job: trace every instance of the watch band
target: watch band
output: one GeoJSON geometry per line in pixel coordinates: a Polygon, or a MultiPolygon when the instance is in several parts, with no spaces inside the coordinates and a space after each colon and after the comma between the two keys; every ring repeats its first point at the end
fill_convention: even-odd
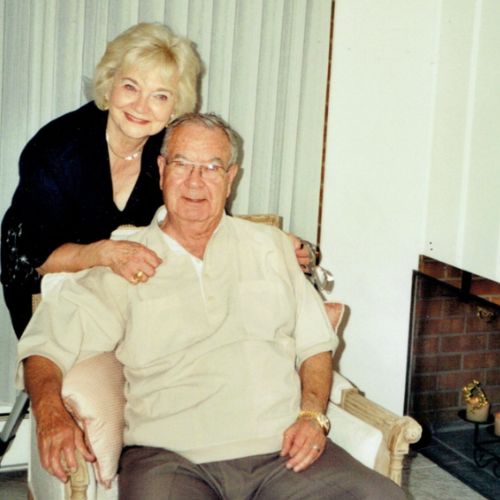
{"type": "Polygon", "coordinates": [[[324,414],[320,412],[304,410],[300,410],[298,417],[304,417],[316,420],[322,429],[326,436],[330,432],[331,424],[329,418],[324,414]]]}

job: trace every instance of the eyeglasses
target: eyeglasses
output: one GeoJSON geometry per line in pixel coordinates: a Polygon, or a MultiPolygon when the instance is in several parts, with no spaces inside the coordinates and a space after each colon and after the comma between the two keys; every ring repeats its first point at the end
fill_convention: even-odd
{"type": "Polygon", "coordinates": [[[179,178],[186,178],[191,175],[195,168],[199,168],[201,177],[205,180],[212,181],[219,180],[226,174],[228,169],[218,163],[198,164],[185,160],[176,160],[168,161],[167,159],[167,164],[175,176],[179,178]]]}

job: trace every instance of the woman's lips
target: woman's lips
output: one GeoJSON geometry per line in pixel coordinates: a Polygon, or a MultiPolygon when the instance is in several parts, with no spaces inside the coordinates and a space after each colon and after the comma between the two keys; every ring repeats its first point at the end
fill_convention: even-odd
{"type": "Polygon", "coordinates": [[[136,124],[146,124],[150,122],[147,120],[137,118],[132,115],[128,114],[130,113],[125,113],[125,118],[126,116],[127,120],[136,124]]]}

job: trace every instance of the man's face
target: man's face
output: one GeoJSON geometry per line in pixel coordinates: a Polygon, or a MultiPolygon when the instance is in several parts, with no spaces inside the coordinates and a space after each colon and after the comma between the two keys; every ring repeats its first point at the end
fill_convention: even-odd
{"type": "Polygon", "coordinates": [[[176,219],[183,222],[204,222],[217,224],[222,215],[226,201],[231,191],[231,187],[238,170],[237,164],[230,166],[231,149],[229,141],[224,132],[218,128],[210,129],[198,124],[184,123],[172,132],[168,146],[168,159],[160,156],[158,160],[164,201],[168,211],[168,216],[170,220],[176,219]],[[207,174],[197,166],[210,164],[220,166],[216,173],[207,174]],[[193,169],[192,164],[196,165],[193,169]]]}

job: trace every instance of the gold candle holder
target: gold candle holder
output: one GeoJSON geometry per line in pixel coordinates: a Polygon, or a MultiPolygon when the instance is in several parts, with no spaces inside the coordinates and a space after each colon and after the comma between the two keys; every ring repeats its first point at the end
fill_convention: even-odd
{"type": "Polygon", "coordinates": [[[485,422],[488,420],[490,405],[483,390],[480,386],[480,382],[476,380],[473,380],[463,388],[463,393],[466,404],[466,419],[475,422],[485,422]]]}

